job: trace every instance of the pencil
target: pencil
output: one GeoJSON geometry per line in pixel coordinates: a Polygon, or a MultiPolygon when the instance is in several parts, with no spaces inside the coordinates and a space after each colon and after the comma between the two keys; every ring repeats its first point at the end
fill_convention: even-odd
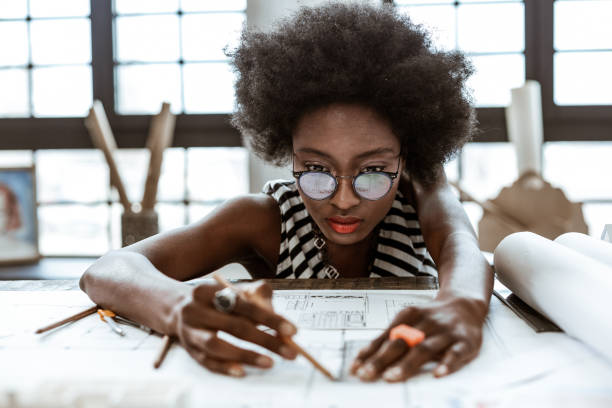
{"type": "MultiPolygon", "coordinates": [[[[335,380],[334,376],[326,369],[313,357],[300,346],[296,343],[289,337],[280,336],[283,342],[307,359],[312,365],[332,381],[336,381],[335,380]]],[[[218,283],[226,287],[229,287],[235,290],[240,296],[244,296],[242,291],[238,288],[233,285],[228,281],[219,275],[214,273],[213,277],[218,283]]],[[[248,299],[251,300],[255,303],[268,309],[268,305],[266,305],[261,302],[262,298],[252,298],[252,297],[248,299]]]]}
{"type": "Polygon", "coordinates": [[[161,365],[172,344],[172,340],[170,336],[168,335],[164,335],[162,341],[162,346],[156,359],[155,360],[153,365],[155,369],[158,369],[161,365]]]}
{"type": "Polygon", "coordinates": [[[74,315],[68,317],[59,321],[43,327],[36,330],[35,333],[38,334],[48,331],[63,325],[70,322],[76,321],[83,318],[96,312],[98,305],[89,308],[74,315]]]}

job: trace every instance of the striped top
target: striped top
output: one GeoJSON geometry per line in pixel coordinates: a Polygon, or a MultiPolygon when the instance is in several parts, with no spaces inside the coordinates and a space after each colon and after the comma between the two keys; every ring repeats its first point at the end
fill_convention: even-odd
{"type": "MultiPolygon", "coordinates": [[[[302,279],[315,278],[337,278],[330,274],[323,261],[321,251],[316,248],[314,244],[316,238],[313,229],[314,222],[306,210],[295,181],[275,180],[267,182],[263,189],[264,193],[274,198],[279,204],[281,216],[281,233],[279,257],[276,273],[276,278],[298,278],[302,279]]],[[[374,261],[371,268],[369,277],[410,276],[437,276],[437,269],[425,245],[418,221],[416,211],[398,190],[392,207],[379,225],[374,261]]]]}

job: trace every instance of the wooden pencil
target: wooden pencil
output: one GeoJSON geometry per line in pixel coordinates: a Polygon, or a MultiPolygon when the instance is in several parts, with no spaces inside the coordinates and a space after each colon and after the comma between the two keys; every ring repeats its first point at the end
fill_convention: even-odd
{"type": "Polygon", "coordinates": [[[162,346],[156,359],[155,360],[153,365],[156,370],[160,367],[172,344],[172,338],[168,335],[164,335],[162,339],[162,346]]]}
{"type": "Polygon", "coordinates": [[[94,313],[95,313],[99,306],[92,306],[92,307],[54,323],[48,325],[43,327],[36,330],[35,333],[38,334],[48,331],[73,321],[76,321],[94,313]]]}
{"type": "MultiPolygon", "coordinates": [[[[304,357],[317,369],[332,381],[336,381],[335,380],[334,376],[326,369],[313,357],[306,351],[300,346],[296,343],[290,337],[280,336],[284,343],[300,354],[304,357]]],[[[217,274],[214,274],[213,277],[217,282],[226,287],[229,287],[233,289],[241,296],[245,296],[243,291],[233,285],[223,277],[217,274]]],[[[249,297],[248,299],[261,306],[267,309],[269,306],[263,302],[263,299],[256,297],[249,297]]]]}

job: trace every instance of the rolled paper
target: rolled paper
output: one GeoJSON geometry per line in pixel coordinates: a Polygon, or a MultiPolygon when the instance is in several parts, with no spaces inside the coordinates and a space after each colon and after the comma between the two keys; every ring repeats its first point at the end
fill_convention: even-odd
{"type": "MultiPolygon", "coordinates": [[[[554,322],[569,335],[578,339],[589,345],[612,361],[612,274],[612,267],[601,261],[580,252],[580,248],[573,249],[529,232],[520,232],[509,235],[496,248],[494,254],[494,262],[498,279],[527,304],[554,322]]],[[[568,240],[564,239],[563,243],[568,244],[568,240]]]]}
{"type": "Polygon", "coordinates": [[[505,109],[508,134],[509,139],[514,145],[516,150],[517,158],[518,172],[519,176],[529,171],[541,174],[541,157],[543,137],[543,127],[540,84],[537,81],[529,80],[522,87],[511,89],[512,103],[505,109]]]}

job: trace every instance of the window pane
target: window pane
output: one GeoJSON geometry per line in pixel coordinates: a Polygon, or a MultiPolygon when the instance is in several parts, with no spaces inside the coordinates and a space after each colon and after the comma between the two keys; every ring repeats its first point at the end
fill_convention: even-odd
{"type": "Polygon", "coordinates": [[[93,150],[40,150],[36,152],[38,201],[44,202],[54,202],[77,201],[85,203],[108,200],[109,178],[109,171],[101,151],[93,150]]]}
{"type": "Polygon", "coordinates": [[[109,212],[107,204],[89,206],[81,205],[44,205],[38,207],[40,238],[40,250],[43,255],[101,255],[109,250],[108,228],[109,212]]]}
{"type": "Polygon", "coordinates": [[[151,13],[174,12],[178,11],[178,0],[115,0],[115,12],[118,14],[145,13],[151,13]]]}
{"type": "MultiPolygon", "coordinates": [[[[543,173],[546,179],[555,185],[563,189],[570,200],[579,201],[590,199],[612,199],[612,190],[608,181],[612,172],[612,142],[547,142],[544,147],[544,168],[543,173]]],[[[612,223],[612,213],[610,213],[608,223],[612,223]]]]}
{"type": "Polygon", "coordinates": [[[223,47],[235,48],[239,39],[241,30],[245,17],[243,13],[215,13],[211,14],[202,14],[184,15],[182,21],[183,58],[187,60],[226,60],[227,58],[223,52],[223,47]]]}
{"type": "Polygon", "coordinates": [[[480,107],[487,106],[507,106],[510,102],[510,89],[523,85],[525,77],[524,56],[521,54],[512,54],[509,55],[475,56],[471,58],[476,70],[475,74],[468,80],[467,86],[474,90],[474,94],[476,105],[480,107]]]}
{"type": "MultiPolygon", "coordinates": [[[[129,199],[131,203],[141,202],[147,173],[147,168],[149,160],[149,151],[146,149],[127,149],[123,148],[116,151],[115,157],[119,171],[129,199]]],[[[112,189],[113,200],[118,201],[118,196],[116,189],[112,189]]]]}
{"type": "Polygon", "coordinates": [[[47,0],[29,0],[30,4],[30,13],[31,17],[60,17],[87,16],[90,12],[90,5],[89,0],[55,0],[51,1],[47,0]]]}
{"type": "Polygon", "coordinates": [[[12,21],[8,22],[0,22],[0,39],[12,39],[9,41],[4,40],[0,41],[0,66],[10,66],[27,65],[28,61],[28,40],[27,25],[25,21],[12,21]]]}
{"type": "Polygon", "coordinates": [[[74,64],[89,63],[91,60],[90,20],[86,19],[54,19],[52,20],[35,20],[31,22],[31,42],[32,62],[35,64],[74,64]]]}
{"type": "Polygon", "coordinates": [[[33,108],[35,116],[83,117],[87,115],[88,110],[92,104],[92,82],[90,66],[68,66],[64,67],[38,68],[32,69],[33,95],[33,108]]]}
{"type": "Polygon", "coordinates": [[[189,148],[188,153],[188,193],[191,200],[209,201],[224,200],[248,192],[248,162],[246,149],[242,148],[189,148]]]}
{"type": "Polygon", "coordinates": [[[31,166],[33,162],[32,151],[26,150],[0,150],[0,161],[3,167],[24,167],[31,166]]]}
{"type": "Polygon", "coordinates": [[[3,92],[0,92],[0,117],[23,117],[29,115],[29,104],[28,106],[29,96],[28,71],[25,69],[0,69],[0,88],[3,92]]]}
{"type": "Polygon", "coordinates": [[[395,0],[393,4],[402,5],[411,5],[432,4],[453,4],[456,2],[453,0],[395,0]]]}
{"type": "Polygon", "coordinates": [[[117,89],[117,112],[121,114],[154,114],[159,113],[161,105],[164,101],[171,103],[173,112],[177,113],[182,110],[180,88],[181,90],[180,69],[178,64],[155,64],[145,65],[136,64],[116,67],[117,89]]]}
{"type": "Polygon", "coordinates": [[[558,1],[554,3],[554,37],[555,49],[560,50],[603,49],[612,48],[612,25],[609,23],[612,18],[612,1],[586,1],[570,1],[560,2],[558,1]]]}
{"type": "Polygon", "coordinates": [[[459,156],[458,156],[452,160],[444,165],[446,176],[448,180],[454,182],[458,181],[459,177],[459,156]]]}
{"type": "Polygon", "coordinates": [[[605,224],[611,224],[612,203],[585,203],[582,207],[583,214],[589,230],[589,235],[595,238],[600,239],[605,224]]]}
{"type": "Polygon", "coordinates": [[[212,212],[217,206],[217,205],[192,204],[190,204],[188,208],[189,223],[193,223],[198,221],[202,219],[212,212]]]}
{"type": "Polygon", "coordinates": [[[494,3],[498,2],[500,3],[517,2],[521,2],[524,0],[458,0],[459,3],[494,3]]]}
{"type": "Polygon", "coordinates": [[[460,49],[467,52],[516,52],[524,50],[524,7],[522,3],[502,4],[466,5],[458,7],[458,44],[460,49]]]}
{"type": "Polygon", "coordinates": [[[461,185],[466,191],[476,198],[482,200],[490,199],[495,197],[503,187],[511,185],[518,177],[516,154],[513,145],[509,143],[470,143],[464,147],[462,161],[463,179],[461,185]]]}
{"type": "Polygon", "coordinates": [[[456,49],[456,24],[455,7],[452,5],[437,5],[435,6],[406,6],[399,9],[400,13],[407,14],[414,23],[421,24],[432,34],[432,39],[436,47],[441,49],[448,50],[456,49]]]}
{"type": "Polygon", "coordinates": [[[225,113],[234,111],[234,92],[233,85],[235,78],[234,74],[227,63],[192,63],[183,65],[184,85],[185,112],[190,113],[225,113]]]}
{"type": "Polygon", "coordinates": [[[177,15],[155,15],[151,16],[119,17],[116,20],[116,57],[119,62],[133,61],[152,62],[166,62],[176,61],[180,58],[179,51],[179,21],[177,15]]]}
{"type": "Polygon", "coordinates": [[[185,225],[185,205],[181,203],[182,204],[167,204],[161,203],[156,206],[156,210],[158,213],[159,228],[160,232],[168,231],[185,225]]]}
{"type": "Polygon", "coordinates": [[[609,76],[612,71],[612,52],[561,52],[554,55],[554,102],[559,105],[612,105],[612,81],[609,76]]]}
{"type": "Polygon", "coordinates": [[[186,0],[181,0],[181,9],[188,12],[193,11],[242,11],[246,10],[247,4],[247,0],[230,0],[218,1],[186,0]]]}
{"type": "Polygon", "coordinates": [[[165,150],[162,166],[162,170],[158,188],[158,196],[159,200],[173,200],[182,201],[185,197],[185,149],[181,148],[171,148],[165,150]]]}
{"type": "Polygon", "coordinates": [[[27,0],[5,0],[0,2],[0,16],[7,19],[16,18],[27,18],[27,0]]]}

